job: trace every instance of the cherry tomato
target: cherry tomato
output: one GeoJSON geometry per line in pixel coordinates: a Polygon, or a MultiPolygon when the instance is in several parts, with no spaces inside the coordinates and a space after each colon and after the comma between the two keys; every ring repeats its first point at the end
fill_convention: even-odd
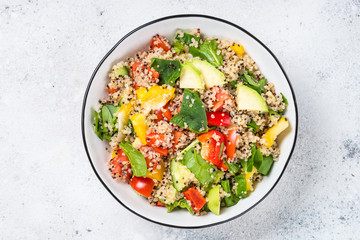
{"type": "Polygon", "coordinates": [[[117,155],[109,161],[109,169],[111,172],[113,178],[116,179],[118,178],[123,181],[128,181],[130,178],[132,172],[131,170],[131,166],[129,160],[124,153],[123,150],[119,149],[117,152],[117,155]]]}
{"type": "Polygon", "coordinates": [[[154,36],[151,41],[151,49],[154,49],[156,47],[161,48],[165,51],[169,51],[171,48],[171,47],[166,38],[157,34],[157,35],[154,36]]]}
{"type": "Polygon", "coordinates": [[[231,123],[231,119],[228,113],[222,112],[206,112],[207,120],[208,125],[211,126],[229,126],[231,123]]]}
{"type": "Polygon", "coordinates": [[[142,195],[146,197],[150,197],[153,189],[155,185],[155,183],[152,179],[144,177],[139,177],[133,176],[130,181],[129,183],[132,188],[137,192],[142,195]]]}

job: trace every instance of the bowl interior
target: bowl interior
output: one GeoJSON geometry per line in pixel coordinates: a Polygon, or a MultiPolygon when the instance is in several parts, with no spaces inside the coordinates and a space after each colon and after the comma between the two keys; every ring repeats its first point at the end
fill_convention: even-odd
{"type": "Polygon", "coordinates": [[[269,193],[280,177],[291,154],[296,137],[297,121],[295,99],[288,81],[284,73],[278,63],[268,50],[260,43],[246,32],[235,26],[216,19],[200,16],[178,16],[155,21],[139,28],[127,36],[109,52],[100,64],[94,74],[84,101],[83,118],[83,128],[84,142],[91,162],[100,179],[112,194],[128,208],[134,212],[148,219],[158,223],[179,227],[199,227],[222,222],[242,214],[255,205],[269,193]],[[269,176],[265,177],[248,198],[242,200],[236,205],[230,208],[222,208],[219,217],[211,213],[201,217],[192,216],[186,211],[175,211],[170,214],[163,208],[150,206],[145,199],[137,195],[128,184],[123,184],[113,180],[110,176],[106,164],[109,158],[109,154],[106,150],[107,144],[99,139],[93,131],[92,118],[99,99],[106,97],[105,85],[108,80],[107,75],[114,63],[133,55],[138,51],[147,47],[152,36],[157,33],[165,36],[169,39],[173,39],[176,29],[191,29],[200,28],[202,34],[241,43],[250,56],[258,63],[260,69],[269,81],[274,83],[277,91],[283,93],[287,98],[289,103],[286,114],[290,122],[291,128],[281,140],[280,148],[281,154],[278,162],[274,164],[269,176]]]}

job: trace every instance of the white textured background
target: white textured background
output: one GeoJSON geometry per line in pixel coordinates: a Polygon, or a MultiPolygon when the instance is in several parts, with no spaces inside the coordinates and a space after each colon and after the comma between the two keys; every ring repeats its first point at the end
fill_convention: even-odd
{"type": "Polygon", "coordinates": [[[221,4],[216,1],[94,1],[77,0],[41,1],[0,0],[0,223],[0,239],[221,239],[359,239],[360,233],[360,83],[360,1],[312,1],[240,1],[234,0],[221,4]],[[164,227],[148,222],[132,214],[115,201],[97,179],[89,163],[82,144],[80,125],[81,104],[84,92],[93,70],[104,55],[121,37],[134,28],[153,19],[177,13],[200,13],[220,17],[242,26],[263,41],[278,57],[293,84],[297,98],[299,110],[299,132],[297,146],[286,171],[279,183],[269,196],[254,209],[236,220],[214,227],[197,230],[183,230],[164,227]]]}

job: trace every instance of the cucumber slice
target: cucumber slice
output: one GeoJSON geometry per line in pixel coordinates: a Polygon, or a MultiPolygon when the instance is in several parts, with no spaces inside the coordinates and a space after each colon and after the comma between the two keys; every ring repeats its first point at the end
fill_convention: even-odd
{"type": "Polygon", "coordinates": [[[266,103],[265,101],[259,93],[253,89],[241,84],[238,84],[237,89],[237,94],[236,98],[237,108],[239,110],[244,110],[255,111],[268,112],[268,108],[266,103]]]}
{"type": "Polygon", "coordinates": [[[207,206],[214,214],[219,215],[220,213],[220,185],[218,185],[216,186],[210,190],[207,196],[208,200],[207,206]]]}
{"type": "Polygon", "coordinates": [[[219,86],[224,84],[225,82],[225,75],[211,64],[206,61],[201,60],[197,59],[193,59],[192,64],[202,73],[204,80],[206,89],[209,89],[214,86],[219,86]]]}
{"type": "Polygon", "coordinates": [[[193,179],[193,173],[185,166],[179,161],[175,159],[172,159],[170,166],[170,170],[174,188],[179,192],[181,192],[193,179]]]}

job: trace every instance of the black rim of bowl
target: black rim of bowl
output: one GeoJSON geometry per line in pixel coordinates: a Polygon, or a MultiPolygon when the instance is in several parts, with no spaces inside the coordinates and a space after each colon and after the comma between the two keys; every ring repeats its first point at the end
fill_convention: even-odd
{"type": "Polygon", "coordinates": [[[83,142],[85,150],[91,165],[96,175],[102,184],[107,190],[120,204],[131,212],[142,218],[154,223],[169,227],[189,229],[201,228],[213,226],[227,222],[235,219],[243,215],[252,209],[267,197],[269,194],[275,187],[281,178],[286,168],[293,153],[295,146],[297,138],[298,126],[298,115],[297,104],[294,91],[288,77],[279,61],[275,55],[267,48],[268,47],[246,30],[239,26],[233,23],[223,19],[211,16],[198,14],[181,14],[177,15],[173,15],[157,19],[144,24],[131,31],[118,41],[102,59],[97,66],[92,75],[89,81],[84,97],[82,107],[81,125],[83,142]],[[255,40],[270,53],[275,60],[279,66],[285,77],[288,83],[292,93],[294,101],[296,119],[295,134],[294,142],[288,158],[282,171],[275,183],[267,193],[258,201],[245,211],[235,216],[225,220],[214,223],[198,226],[179,226],[167,224],[160,222],[155,221],[144,216],[131,209],[121,202],[115,195],[107,186],[101,178],[96,170],[89,153],[85,137],[84,116],[88,93],[94,78],[98,70],[101,66],[105,60],[114,50],[118,45],[128,37],[139,30],[155,23],[170,19],[177,18],[185,18],[190,17],[205,18],[218,21],[232,26],[247,34],[255,40]]]}

